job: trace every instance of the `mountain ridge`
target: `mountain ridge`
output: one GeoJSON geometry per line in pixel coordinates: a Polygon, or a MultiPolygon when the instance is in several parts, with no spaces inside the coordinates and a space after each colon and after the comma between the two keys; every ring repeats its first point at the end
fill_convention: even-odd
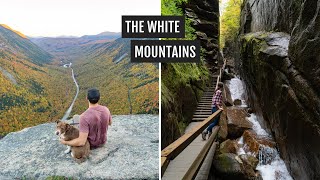
{"type": "Polygon", "coordinates": [[[28,38],[22,36],[20,32],[17,31],[12,29],[8,26],[4,26],[4,24],[0,25],[0,51],[1,55],[9,53],[13,55],[18,55],[23,58],[24,57],[29,60],[36,64],[41,65],[43,64],[52,62],[53,58],[53,56],[39,47],[28,39],[28,38]]]}
{"type": "Polygon", "coordinates": [[[100,104],[108,106],[112,114],[157,114],[159,109],[158,98],[159,98],[158,87],[159,73],[158,64],[147,64],[131,63],[129,54],[130,50],[130,40],[120,38],[114,39],[104,34],[96,36],[87,36],[81,39],[77,38],[58,38],[26,39],[12,31],[0,26],[0,66],[2,69],[0,72],[0,129],[1,135],[27,127],[55,120],[61,118],[70,105],[76,90],[71,77],[71,70],[61,65],[72,62],[75,75],[80,87],[80,92],[71,115],[76,114],[80,114],[87,109],[86,92],[89,88],[96,87],[100,90],[101,96],[100,104]],[[9,79],[14,76],[15,83],[9,79]]]}

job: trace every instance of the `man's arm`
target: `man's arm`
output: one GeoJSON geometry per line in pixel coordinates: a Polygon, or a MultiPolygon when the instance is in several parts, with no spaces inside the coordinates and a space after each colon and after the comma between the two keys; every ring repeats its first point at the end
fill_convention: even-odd
{"type": "Polygon", "coordinates": [[[109,115],[108,125],[111,126],[112,124],[112,116],[108,108],[106,107],[105,107],[107,112],[109,115]]]}
{"type": "Polygon", "coordinates": [[[81,132],[79,133],[79,137],[75,139],[69,141],[65,141],[61,139],[60,140],[61,143],[65,145],[74,146],[84,146],[87,140],[88,134],[89,133],[85,133],[81,132]]]}

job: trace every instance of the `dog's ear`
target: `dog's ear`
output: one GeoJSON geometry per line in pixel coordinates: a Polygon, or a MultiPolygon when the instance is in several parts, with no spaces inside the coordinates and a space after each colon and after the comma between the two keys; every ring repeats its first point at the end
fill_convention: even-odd
{"type": "Polygon", "coordinates": [[[59,120],[54,121],[58,124],[58,123],[62,121],[59,120]]]}

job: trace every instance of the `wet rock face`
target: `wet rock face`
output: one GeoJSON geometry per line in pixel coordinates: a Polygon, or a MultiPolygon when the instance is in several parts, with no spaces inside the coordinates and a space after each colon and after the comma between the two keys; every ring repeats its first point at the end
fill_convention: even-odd
{"type": "Polygon", "coordinates": [[[300,7],[302,3],[302,0],[245,0],[242,7],[241,16],[241,33],[245,33],[263,31],[278,31],[290,33],[294,26],[299,14],[300,7]]]}
{"type": "Polygon", "coordinates": [[[91,150],[89,159],[79,165],[73,160],[70,154],[65,154],[66,146],[60,144],[58,138],[55,134],[55,129],[56,123],[48,123],[25,129],[21,131],[9,134],[0,140],[0,180],[15,179],[45,179],[51,176],[61,176],[79,179],[158,179],[158,167],[159,163],[158,150],[159,146],[158,131],[159,120],[158,116],[152,115],[134,115],[130,116],[113,116],[113,125],[109,128],[107,142],[103,147],[91,150]]]}
{"type": "MultiPolygon", "coordinates": [[[[320,40],[317,36],[320,21],[318,22],[319,17],[313,14],[316,18],[310,22],[306,20],[302,12],[299,22],[296,27],[290,40],[289,35],[284,33],[271,33],[261,32],[245,34],[241,40],[241,74],[246,83],[247,90],[250,95],[255,95],[256,99],[250,103],[259,104],[262,110],[264,119],[270,124],[270,128],[279,146],[280,152],[287,165],[289,171],[295,179],[320,179],[320,148],[318,140],[320,139],[319,123],[320,111],[320,86],[316,75],[319,68],[319,51],[315,50],[320,48],[315,46],[320,40]],[[288,47],[290,41],[289,51],[293,59],[288,59],[288,47]],[[308,27],[302,27],[304,23],[310,23],[308,27]],[[314,26],[313,31],[308,31],[308,28],[314,26]],[[315,59],[309,57],[317,57],[315,59]]],[[[314,10],[319,8],[316,2],[312,7],[309,1],[306,1],[306,5],[302,8],[308,8],[304,11],[314,10]]],[[[309,11],[308,16],[312,16],[309,11]]]]}
{"type": "Polygon", "coordinates": [[[244,131],[252,128],[252,123],[246,119],[247,117],[247,113],[245,108],[235,107],[227,107],[226,109],[228,125],[228,138],[235,139],[241,137],[244,131]]]}
{"type": "MultiPolygon", "coordinates": [[[[289,48],[289,57],[293,64],[301,74],[303,74],[304,78],[307,79],[310,84],[320,97],[320,53],[319,49],[320,45],[320,13],[319,15],[320,7],[319,1],[313,1],[307,0],[303,5],[301,15],[299,19],[296,24],[295,28],[292,33],[289,48]]],[[[320,108],[318,105],[318,117],[319,115],[320,108]]]]}
{"type": "Polygon", "coordinates": [[[185,4],[185,12],[186,16],[191,20],[193,28],[197,31],[195,33],[200,42],[201,46],[204,50],[205,58],[208,64],[208,68],[216,67],[217,65],[219,49],[219,4],[218,0],[193,0],[185,4]]]}

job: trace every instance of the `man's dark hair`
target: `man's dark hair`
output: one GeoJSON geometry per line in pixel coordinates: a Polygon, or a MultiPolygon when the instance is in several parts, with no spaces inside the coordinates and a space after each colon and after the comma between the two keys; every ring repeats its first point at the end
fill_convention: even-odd
{"type": "Polygon", "coordinates": [[[100,95],[99,90],[98,90],[94,88],[90,89],[89,89],[87,94],[87,98],[91,104],[95,104],[99,101],[100,97],[100,95]]]}

